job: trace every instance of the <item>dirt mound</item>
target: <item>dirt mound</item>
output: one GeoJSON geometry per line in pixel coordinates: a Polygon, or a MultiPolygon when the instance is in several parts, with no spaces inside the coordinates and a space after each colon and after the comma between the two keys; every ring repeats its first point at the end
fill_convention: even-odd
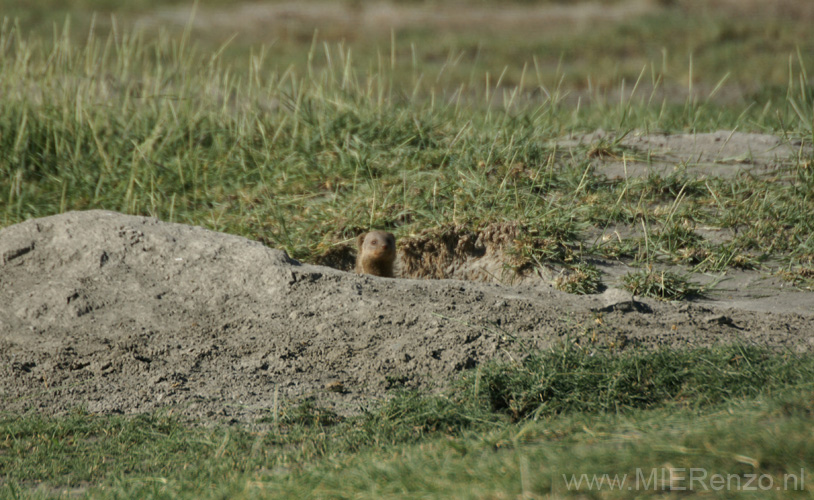
{"type": "Polygon", "coordinates": [[[250,420],[266,415],[276,398],[312,396],[344,413],[357,412],[394,385],[437,387],[446,384],[454,373],[491,358],[522,354],[524,347],[542,347],[566,338],[585,344],[688,346],[737,341],[807,351],[814,349],[809,339],[814,317],[808,309],[766,313],[744,310],[724,300],[696,304],[637,301],[615,287],[595,296],[576,296],[557,291],[543,279],[513,287],[464,281],[373,278],[300,263],[258,242],[188,226],[103,211],[87,211],[32,220],[0,230],[0,403],[6,411],[60,414],[78,406],[99,413],[135,413],[166,407],[193,417],[250,420]]]}
{"type": "Polygon", "coordinates": [[[509,284],[517,284],[531,280],[538,281],[541,277],[540,272],[531,272],[523,267],[526,261],[511,253],[521,230],[517,223],[494,223],[476,232],[463,226],[453,226],[425,231],[416,236],[402,239],[399,244],[399,276],[409,278],[454,279],[509,284]]]}

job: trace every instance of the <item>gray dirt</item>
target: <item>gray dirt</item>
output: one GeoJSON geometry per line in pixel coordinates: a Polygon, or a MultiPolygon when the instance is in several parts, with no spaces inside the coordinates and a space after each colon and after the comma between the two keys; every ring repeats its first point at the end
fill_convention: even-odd
{"type": "Polygon", "coordinates": [[[543,347],[568,339],[589,343],[682,347],[737,342],[783,347],[797,352],[812,350],[810,334],[814,320],[809,311],[755,312],[725,299],[698,304],[635,300],[615,287],[598,296],[579,297],[559,292],[543,281],[514,287],[450,280],[413,280],[366,277],[296,262],[281,252],[246,239],[153,219],[100,211],[75,212],[26,222],[0,231],[0,299],[0,400],[5,411],[62,414],[78,406],[94,413],[137,413],[168,407],[192,417],[250,420],[267,414],[277,397],[294,399],[310,395],[344,413],[354,413],[379,398],[394,381],[426,388],[443,386],[456,373],[486,360],[521,354],[524,346],[543,347]],[[325,388],[340,381],[346,392],[337,394],[325,388]]]}
{"type": "Polygon", "coordinates": [[[725,276],[717,291],[702,300],[671,303],[631,297],[616,286],[614,279],[627,270],[621,262],[599,262],[610,287],[602,295],[573,296],[552,288],[550,276],[524,280],[517,286],[454,280],[387,279],[364,276],[292,261],[285,253],[244,238],[150,218],[88,210],[35,219],[0,230],[0,412],[60,415],[79,407],[96,414],[131,414],[168,408],[176,414],[206,420],[251,422],[267,415],[276,404],[310,396],[346,415],[358,412],[384,397],[396,384],[431,390],[443,387],[461,371],[492,359],[517,359],[529,348],[545,348],[560,342],[577,342],[591,349],[601,345],[621,349],[637,346],[691,347],[734,342],[772,347],[796,353],[814,351],[814,292],[791,289],[769,273],[738,271],[725,276]]]}

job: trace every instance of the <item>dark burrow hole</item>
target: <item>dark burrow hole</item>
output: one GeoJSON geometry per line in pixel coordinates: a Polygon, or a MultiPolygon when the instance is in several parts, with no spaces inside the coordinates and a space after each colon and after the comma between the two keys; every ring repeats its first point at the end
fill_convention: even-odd
{"type": "MultiPolygon", "coordinates": [[[[496,223],[477,231],[460,226],[452,226],[424,231],[418,235],[399,238],[397,242],[397,257],[395,275],[399,278],[426,279],[456,279],[472,281],[514,284],[530,279],[541,279],[540,270],[536,268],[516,251],[516,245],[521,229],[518,223],[496,223]]],[[[339,244],[313,259],[313,263],[349,272],[354,272],[357,250],[354,244],[339,244]]],[[[553,275],[544,277],[550,279],[553,275]]]]}

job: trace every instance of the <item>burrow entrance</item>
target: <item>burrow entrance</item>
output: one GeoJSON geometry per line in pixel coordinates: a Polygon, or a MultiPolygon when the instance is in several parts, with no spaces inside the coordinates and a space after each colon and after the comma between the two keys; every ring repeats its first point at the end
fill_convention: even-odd
{"type": "MultiPolygon", "coordinates": [[[[552,280],[556,273],[553,269],[535,265],[522,251],[525,230],[518,222],[503,222],[488,225],[478,231],[459,225],[425,230],[416,235],[399,238],[397,242],[397,260],[395,273],[397,278],[430,279],[451,279],[508,284],[519,284],[527,281],[552,280]]],[[[357,248],[349,243],[333,247],[316,258],[314,263],[349,272],[353,272],[357,253],[357,248]]]]}

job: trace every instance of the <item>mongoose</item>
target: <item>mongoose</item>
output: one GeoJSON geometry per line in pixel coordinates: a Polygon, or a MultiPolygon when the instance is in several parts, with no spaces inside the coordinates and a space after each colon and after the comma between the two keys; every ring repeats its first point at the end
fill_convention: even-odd
{"type": "Polygon", "coordinates": [[[369,274],[382,277],[394,277],[393,269],[396,256],[395,238],[392,233],[377,230],[360,235],[357,239],[358,252],[356,260],[355,272],[361,274],[369,274]]]}

